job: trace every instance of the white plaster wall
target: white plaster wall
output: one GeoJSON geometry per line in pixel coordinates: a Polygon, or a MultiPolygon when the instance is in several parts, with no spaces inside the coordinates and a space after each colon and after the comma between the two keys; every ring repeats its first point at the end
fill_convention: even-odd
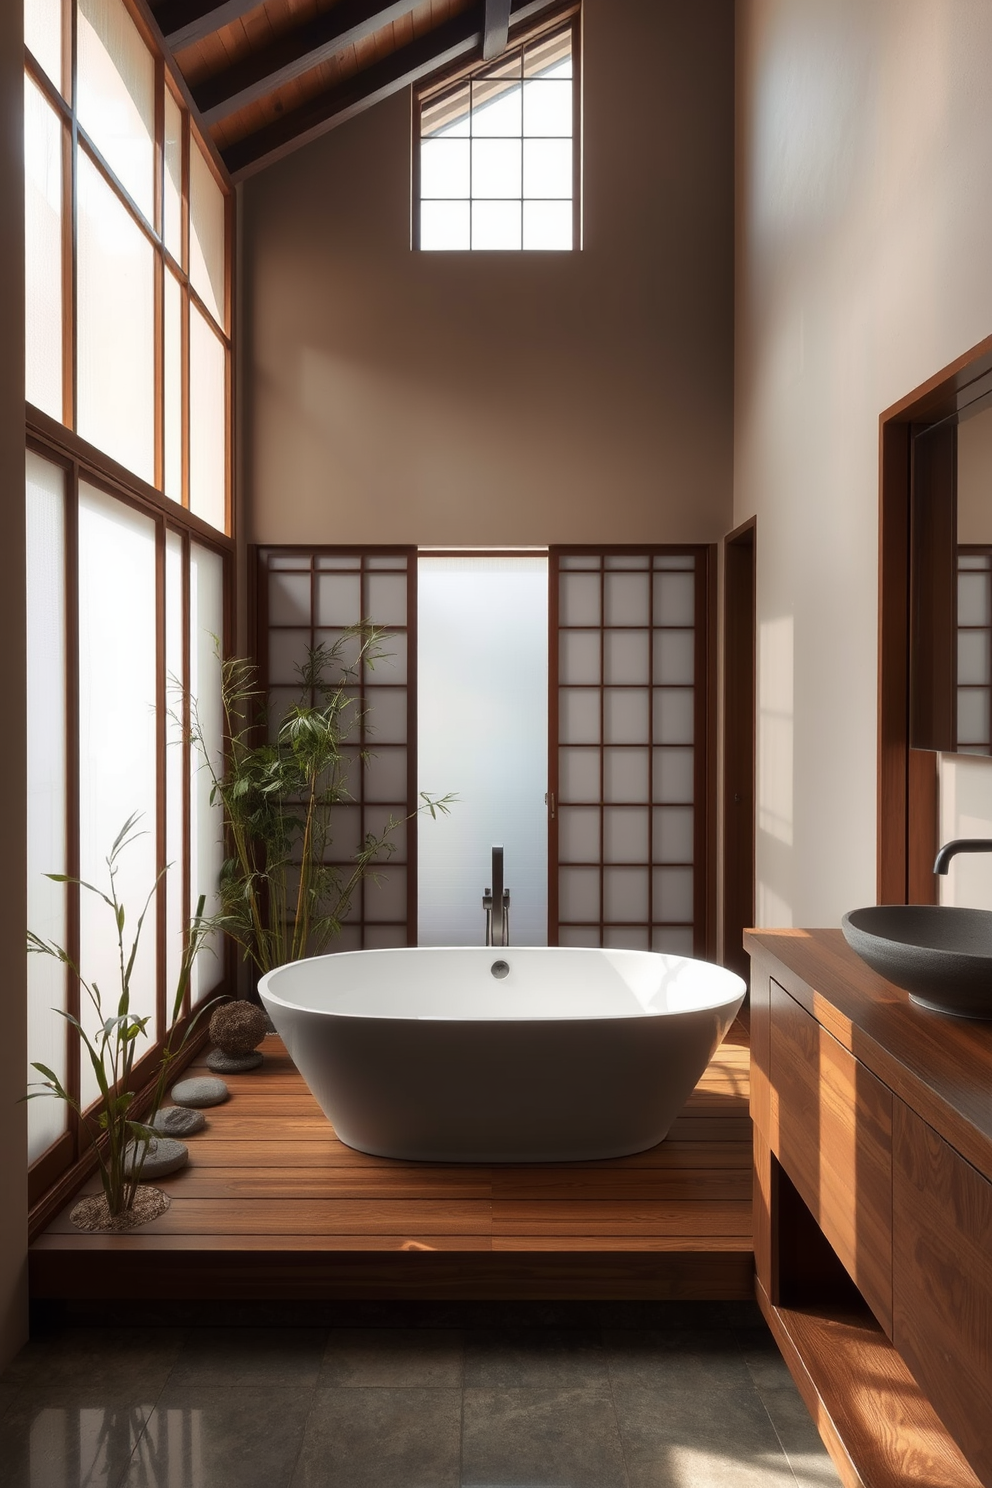
{"type": "Polygon", "coordinates": [[[735,522],[757,513],[759,658],[757,918],[764,925],[836,925],[845,909],[875,900],[875,859],[878,420],[880,412],[992,331],[992,7],[987,0],[739,0],[735,522]]]}

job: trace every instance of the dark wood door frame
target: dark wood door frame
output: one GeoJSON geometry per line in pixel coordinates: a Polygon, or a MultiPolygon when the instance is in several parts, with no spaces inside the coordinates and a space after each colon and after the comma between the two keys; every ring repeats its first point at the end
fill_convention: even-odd
{"type": "Polygon", "coordinates": [[[936,890],[932,866],[937,844],[937,755],[910,746],[910,514],[913,434],[920,428],[957,415],[992,388],[992,335],[989,336],[880,415],[877,864],[877,898],[879,903],[934,903],[936,890]]]}
{"type": "Polygon", "coordinates": [[[753,517],[724,538],[724,592],[723,739],[724,765],[723,800],[724,839],[723,850],[723,964],[748,980],[750,958],[743,948],[743,931],[754,925],[755,845],[755,755],[756,659],[756,521],[753,517]]]}

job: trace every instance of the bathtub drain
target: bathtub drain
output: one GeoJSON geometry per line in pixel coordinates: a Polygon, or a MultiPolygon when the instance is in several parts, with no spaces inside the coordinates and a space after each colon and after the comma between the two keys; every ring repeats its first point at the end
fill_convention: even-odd
{"type": "Polygon", "coordinates": [[[508,963],[504,960],[496,960],[491,967],[491,973],[495,978],[500,979],[504,978],[509,974],[510,968],[508,963]]]}

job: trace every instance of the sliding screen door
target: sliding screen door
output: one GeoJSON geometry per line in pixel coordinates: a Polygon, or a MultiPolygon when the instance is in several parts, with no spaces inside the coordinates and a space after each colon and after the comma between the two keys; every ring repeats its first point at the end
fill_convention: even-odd
{"type": "Polygon", "coordinates": [[[713,946],[710,879],[713,785],[709,761],[708,548],[621,551],[552,550],[552,624],[557,629],[556,668],[551,687],[552,735],[558,738],[550,760],[555,810],[552,822],[551,931],[558,944],[607,946],[701,955],[713,946]]]}

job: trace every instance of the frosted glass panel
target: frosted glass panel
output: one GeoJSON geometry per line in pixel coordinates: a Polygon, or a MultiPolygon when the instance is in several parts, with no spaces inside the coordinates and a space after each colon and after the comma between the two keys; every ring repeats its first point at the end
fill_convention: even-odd
{"type": "Polygon", "coordinates": [[[165,165],[163,239],[166,247],[177,261],[181,261],[181,191],[182,169],[182,112],[166,86],[164,115],[165,123],[165,165]]]}
{"type": "Polygon", "coordinates": [[[650,679],[649,646],[649,631],[606,631],[604,638],[604,651],[605,683],[617,685],[646,685],[650,679]]]}
{"type": "Polygon", "coordinates": [[[990,601],[992,593],[988,575],[980,572],[969,573],[965,572],[958,575],[958,625],[984,627],[989,625],[992,620],[990,601]]]}
{"type": "Polygon", "coordinates": [[[178,502],[182,500],[182,294],[178,281],[167,268],[164,274],[164,490],[169,497],[178,502]]]}
{"type": "Polygon", "coordinates": [[[288,625],[301,624],[310,626],[310,606],[311,582],[309,573],[297,574],[270,571],[268,591],[269,621],[271,625],[288,625]]]}
{"type": "Polygon", "coordinates": [[[193,286],[218,324],[225,324],[225,198],[196,140],[190,140],[190,277],[193,286]]]}
{"type": "Polygon", "coordinates": [[[692,626],[694,622],[695,590],[695,575],[688,572],[656,572],[653,579],[654,589],[654,624],[664,626],[692,626]]]}
{"type": "Polygon", "coordinates": [[[362,620],[361,589],[361,578],[359,573],[336,573],[332,574],[320,574],[317,580],[317,600],[316,623],[320,626],[353,626],[362,620]]]}
{"type": "MultiPolygon", "coordinates": [[[[222,750],[221,674],[217,651],[224,634],[223,565],[220,556],[193,542],[190,548],[190,690],[196,700],[200,723],[211,757],[217,762],[222,750]]],[[[202,892],[206,897],[205,913],[216,913],[220,870],[223,859],[221,811],[210,803],[210,777],[198,758],[192,759],[190,845],[191,910],[202,892]]],[[[211,937],[194,967],[192,989],[194,1002],[214,989],[223,976],[220,936],[211,937]]]]}
{"type": "Polygon", "coordinates": [[[654,739],[657,744],[692,744],[694,739],[694,695],[691,689],[657,689],[654,694],[653,702],[654,720],[654,739]]]}
{"type": "Polygon", "coordinates": [[[560,577],[559,623],[563,626],[597,626],[601,623],[600,578],[598,574],[576,573],[563,573],[560,577]]]}
{"type": "Polygon", "coordinates": [[[226,443],[225,348],[198,309],[191,304],[189,310],[190,360],[190,409],[189,502],[191,510],[220,531],[226,530],[226,443]]]}
{"type": "Polygon", "coordinates": [[[648,888],[649,876],[647,868],[621,867],[608,867],[603,872],[604,919],[612,921],[645,921],[649,918],[648,907],[648,888]]]}
{"type": "Polygon", "coordinates": [[[407,750],[384,747],[376,741],[371,746],[371,752],[364,770],[363,793],[365,801],[405,803],[407,796],[407,750]]]}
{"type": "Polygon", "coordinates": [[[604,698],[605,724],[605,738],[608,743],[626,744],[647,743],[649,738],[650,712],[649,704],[650,694],[646,688],[634,690],[606,690],[604,698]]]}
{"type": "Polygon", "coordinates": [[[608,748],[604,750],[604,800],[611,802],[647,803],[649,799],[648,764],[648,750],[636,748],[630,749],[608,748]]]}
{"type": "Polygon", "coordinates": [[[153,186],[155,95],[155,62],[121,0],[78,0],[77,101],[79,121],[113,171],[150,223],[153,217],[153,186]]]}
{"type": "Polygon", "coordinates": [[[558,853],[560,862],[579,862],[594,863],[600,861],[600,812],[598,807],[562,807],[558,814],[558,853]]]}
{"type": "MultiPolygon", "coordinates": [[[[140,813],[140,836],[120,858],[117,893],[127,910],[127,941],[155,878],[156,788],[156,589],[155,530],[152,520],[82,482],[79,498],[79,582],[80,876],[102,888],[108,880],[105,859],[122,825],[134,813],[140,813]]],[[[98,981],[110,1000],[119,982],[112,915],[105,905],[82,893],[80,927],[81,963],[85,975],[98,981]]],[[[154,1015],[156,928],[154,912],[146,919],[132,981],[132,1011],[154,1015]]],[[[97,1090],[86,1060],[82,1069],[84,1098],[92,1101],[97,1090]]],[[[91,1032],[94,1025],[92,1010],[85,1008],[82,1020],[91,1032]]],[[[148,1032],[154,1034],[154,1016],[148,1032]]]]}
{"type": "Polygon", "coordinates": [[[183,933],[188,911],[185,901],[183,864],[184,848],[184,792],[185,776],[182,717],[184,676],[183,639],[184,630],[182,541],[178,534],[170,531],[166,536],[166,665],[168,693],[168,713],[166,724],[165,786],[166,790],[166,862],[170,865],[166,880],[166,1004],[170,1012],[179,976],[183,945],[183,933]]]}
{"type": "Polygon", "coordinates": [[[695,637],[692,631],[667,631],[657,630],[654,635],[653,663],[655,684],[691,686],[694,682],[695,666],[695,637]]]}
{"type": "Polygon", "coordinates": [[[154,483],[154,252],[147,240],[82,151],[78,152],[78,433],[147,481],[154,483]]]}
{"type": "Polygon", "coordinates": [[[406,743],[408,702],[406,689],[376,687],[369,689],[366,695],[367,705],[366,733],[370,738],[374,750],[380,743],[406,743]]]}
{"type": "Polygon", "coordinates": [[[393,864],[381,877],[378,882],[366,879],[364,913],[366,921],[392,921],[405,922],[407,913],[407,872],[404,867],[393,864]]]}
{"type": "Polygon", "coordinates": [[[559,739],[566,744],[594,744],[600,742],[600,690],[582,690],[565,688],[559,692],[559,739]]]}
{"type": "Polygon", "coordinates": [[[990,703],[989,694],[986,689],[967,690],[959,689],[957,695],[957,739],[962,747],[968,744],[985,743],[990,737],[990,703]]]}
{"type": "Polygon", "coordinates": [[[677,806],[666,807],[655,807],[653,814],[654,852],[655,860],[660,863],[691,863],[693,859],[693,808],[677,806]]]}
{"type": "Polygon", "coordinates": [[[959,686],[968,685],[988,685],[990,678],[989,633],[985,631],[958,631],[957,681],[959,686]]]}
{"type": "Polygon", "coordinates": [[[510,933],[514,945],[547,943],[547,656],[548,571],[546,558],[422,558],[419,563],[419,788],[438,793],[455,791],[459,798],[448,818],[422,821],[419,828],[420,943],[428,944],[483,944],[484,937],[483,891],[490,885],[492,844],[505,846],[505,881],[511,892],[510,933]]]}
{"type": "Polygon", "coordinates": [[[662,867],[653,869],[653,905],[652,916],[655,921],[692,922],[694,910],[693,897],[693,869],[688,867],[662,867]]]}
{"type": "Polygon", "coordinates": [[[50,81],[62,92],[62,0],[24,0],[24,42],[34,57],[42,67],[50,81]]]}
{"type": "Polygon", "coordinates": [[[608,863],[631,862],[647,862],[649,858],[648,841],[648,813],[641,808],[607,807],[604,811],[604,861],[608,863]]]}
{"type": "Polygon", "coordinates": [[[25,77],[25,393],[28,400],[61,422],[63,416],[62,356],[62,126],[56,114],[34,83],[25,77]]]}
{"type": "Polygon", "coordinates": [[[577,684],[598,685],[601,679],[601,636],[598,630],[585,631],[562,631],[560,635],[559,668],[561,684],[577,684]]]}
{"type": "MultiPolygon", "coordinates": [[[[66,889],[43,876],[50,872],[66,872],[66,730],[64,681],[66,669],[64,574],[65,553],[63,471],[29,451],[26,457],[27,719],[27,924],[40,937],[65,945],[67,928],[66,889]]],[[[45,1063],[63,1078],[66,1071],[66,1023],[53,1009],[66,1007],[66,974],[52,958],[30,954],[27,963],[28,1021],[28,1059],[45,1063]]],[[[40,1099],[28,1103],[29,1160],[34,1161],[66,1128],[66,1107],[56,1100],[40,1099]]],[[[33,1069],[27,1078],[39,1078],[33,1069]]]]}
{"type": "Polygon", "coordinates": [[[600,917],[600,870],[596,868],[576,868],[562,867],[559,871],[559,916],[561,920],[586,921],[598,921],[600,917]]]}
{"type": "Polygon", "coordinates": [[[310,631],[302,629],[271,630],[269,637],[268,680],[273,685],[287,685],[299,689],[298,668],[306,659],[306,652],[310,642],[310,631]]]}
{"type": "Polygon", "coordinates": [[[405,573],[388,574],[374,573],[366,578],[364,612],[374,618],[376,626],[405,626],[407,622],[407,579],[405,573]]]}
{"type": "Polygon", "coordinates": [[[692,804],[694,791],[694,752],[691,748],[681,749],[658,748],[654,752],[654,776],[653,799],[657,802],[692,804]]]}
{"type": "Polygon", "coordinates": [[[694,930],[688,926],[662,926],[653,928],[651,939],[651,950],[671,955],[692,956],[694,952],[694,930]]]}
{"type": "Polygon", "coordinates": [[[649,577],[648,573],[624,572],[608,572],[604,578],[605,602],[605,625],[610,626],[645,626],[650,624],[650,598],[649,577]]]}
{"type": "Polygon", "coordinates": [[[562,748],[559,752],[559,794],[561,802],[598,802],[601,798],[600,769],[600,753],[598,749],[562,748]]]}

